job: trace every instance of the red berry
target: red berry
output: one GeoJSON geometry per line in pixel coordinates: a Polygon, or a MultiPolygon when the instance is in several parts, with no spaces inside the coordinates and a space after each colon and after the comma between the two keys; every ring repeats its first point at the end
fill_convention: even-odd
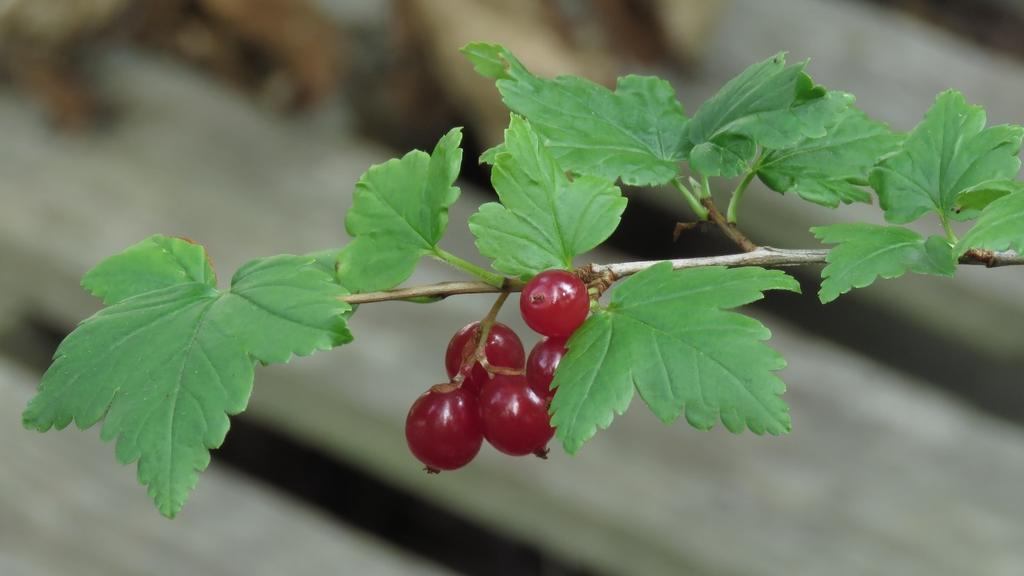
{"type": "MultiPolygon", "coordinates": [[[[493,366],[518,370],[523,368],[525,360],[525,351],[519,338],[510,327],[495,321],[489,332],[485,353],[488,362],[493,366]]],[[[475,351],[480,328],[478,322],[474,322],[460,329],[452,338],[446,351],[445,362],[447,373],[450,378],[455,376],[466,358],[472,356],[475,351]]],[[[479,363],[475,363],[463,382],[463,386],[479,394],[481,386],[488,380],[487,372],[479,363]]]]}
{"type": "Polygon", "coordinates": [[[543,335],[558,338],[568,338],[584,321],[589,311],[590,301],[586,286],[579,278],[564,270],[548,270],[537,275],[526,284],[520,296],[520,306],[523,319],[530,328],[543,335]]]}
{"type": "Polygon", "coordinates": [[[428,471],[452,470],[462,467],[473,459],[481,447],[483,435],[478,402],[475,395],[466,388],[448,384],[441,384],[432,387],[414,402],[407,416],[405,433],[408,445],[413,455],[425,465],[428,471]]]}
{"type": "Polygon", "coordinates": [[[534,392],[527,383],[524,376],[495,375],[494,378],[485,383],[480,395],[480,410],[485,438],[498,450],[510,455],[519,456],[541,451],[554,434],[554,430],[550,425],[546,400],[534,392]]]}
{"type": "Polygon", "coordinates": [[[566,340],[545,337],[536,344],[531,351],[526,364],[526,376],[528,383],[532,390],[546,400],[550,400],[554,393],[550,386],[559,363],[566,352],[566,340]]]}

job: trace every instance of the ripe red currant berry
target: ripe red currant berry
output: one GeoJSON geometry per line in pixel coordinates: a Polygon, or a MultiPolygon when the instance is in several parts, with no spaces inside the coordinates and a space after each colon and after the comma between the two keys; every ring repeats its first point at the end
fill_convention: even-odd
{"type": "Polygon", "coordinates": [[[408,446],[415,457],[425,465],[428,472],[437,472],[441,470],[452,470],[462,467],[475,457],[481,447],[483,436],[478,402],[475,394],[464,387],[458,387],[452,384],[440,384],[432,387],[414,402],[407,416],[405,432],[408,446]]]}
{"type": "Polygon", "coordinates": [[[484,437],[499,451],[515,456],[525,455],[542,450],[554,434],[547,411],[547,401],[532,390],[523,376],[496,375],[485,383],[480,395],[480,406],[484,437]]]}
{"type": "Polygon", "coordinates": [[[529,355],[526,365],[526,376],[528,383],[533,391],[543,398],[549,401],[554,394],[550,387],[556,369],[560,361],[566,352],[565,340],[545,337],[534,346],[529,355]]]}
{"type": "MultiPolygon", "coordinates": [[[[525,360],[525,351],[519,338],[511,328],[496,321],[489,331],[485,354],[489,363],[493,366],[519,370],[523,368],[525,360]]],[[[474,322],[460,329],[452,338],[446,351],[445,362],[447,373],[450,378],[457,374],[465,359],[471,357],[475,350],[480,329],[479,322],[474,322]]],[[[472,368],[463,382],[463,386],[479,394],[481,386],[489,379],[487,373],[478,361],[472,368]]]]}
{"type": "Polygon", "coordinates": [[[520,306],[522,317],[530,328],[543,335],[558,338],[568,338],[584,321],[589,311],[590,301],[586,286],[579,278],[564,270],[549,270],[540,273],[528,282],[521,293],[520,306]]]}

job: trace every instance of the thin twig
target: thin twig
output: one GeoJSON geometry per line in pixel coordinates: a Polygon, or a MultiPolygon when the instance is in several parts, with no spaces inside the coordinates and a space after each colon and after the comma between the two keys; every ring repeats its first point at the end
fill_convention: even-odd
{"type": "Polygon", "coordinates": [[[735,243],[738,247],[746,252],[753,252],[759,247],[755,244],[726,219],[717,208],[712,198],[707,197],[700,200],[702,204],[707,210],[710,220],[714,222],[723,232],[727,237],[735,243]]]}
{"type": "MultiPolygon", "coordinates": [[[[768,247],[761,247],[749,252],[720,256],[588,265],[578,271],[582,277],[593,279],[605,278],[616,279],[633,274],[663,262],[670,262],[674,269],[679,269],[712,266],[757,266],[780,267],[825,264],[828,250],[818,249],[779,249],[768,247]]],[[[446,282],[400,289],[343,296],[342,300],[354,304],[422,298],[445,298],[452,295],[508,292],[520,292],[524,283],[515,279],[506,279],[506,287],[498,288],[483,282],[446,282]]],[[[1024,265],[1024,256],[1011,251],[1000,252],[973,249],[966,252],[960,259],[961,265],[979,265],[995,267],[1024,265]]]]}
{"type": "Polygon", "coordinates": [[[520,291],[524,284],[517,279],[507,278],[503,288],[498,288],[488,283],[481,281],[452,281],[442,282],[425,286],[419,286],[389,290],[346,295],[340,299],[351,304],[360,304],[384,301],[420,299],[443,299],[451,295],[496,293],[505,290],[516,292],[520,291]]]}
{"type": "Polygon", "coordinates": [[[684,233],[696,230],[701,231],[702,227],[714,225],[713,223],[707,220],[699,220],[691,222],[676,222],[672,235],[673,242],[677,242],[684,233]]]}
{"type": "MultiPolygon", "coordinates": [[[[810,250],[778,249],[767,247],[761,247],[749,252],[720,256],[690,258],[667,260],[676,269],[680,269],[713,266],[770,266],[783,267],[825,263],[828,250],[810,250]]],[[[664,260],[652,260],[602,265],[593,263],[589,268],[593,274],[611,273],[617,278],[636,273],[666,261],[664,260]]]]}

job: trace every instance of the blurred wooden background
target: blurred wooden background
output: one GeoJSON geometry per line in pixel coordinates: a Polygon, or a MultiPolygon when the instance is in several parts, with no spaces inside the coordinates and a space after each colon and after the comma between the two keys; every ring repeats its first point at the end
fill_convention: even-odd
{"type": "MultiPolygon", "coordinates": [[[[997,123],[1024,119],[1024,65],[1009,51],[996,51],[891,8],[850,0],[523,3],[512,10],[499,2],[459,0],[384,3],[328,0],[306,5],[296,20],[313,19],[325,42],[296,45],[231,18],[231,1],[188,7],[176,25],[138,37],[138,7],[126,6],[108,35],[100,25],[48,44],[53,51],[29,73],[18,50],[46,53],[9,30],[20,0],[0,0],[0,51],[10,82],[0,93],[0,466],[0,574],[442,574],[787,574],[1015,575],[1024,570],[1024,430],[1021,270],[961,270],[955,280],[907,278],[879,283],[850,297],[850,304],[820,308],[813,296],[775,296],[780,304],[756,308],[791,364],[785,372],[795,431],[787,438],[761,438],[662,426],[639,403],[571,459],[555,448],[549,461],[507,458],[487,449],[464,471],[428,478],[405,449],[402,423],[411,400],[443,376],[442,353],[450,333],[485,312],[489,298],[460,298],[428,306],[397,303],[364,307],[353,321],[356,344],[285,366],[259,369],[251,407],[239,424],[241,440],[218,453],[179,520],[164,521],[95,431],[36,434],[21,430],[18,414],[36,384],[54,338],[99,307],[78,285],[79,277],[99,260],[154,232],[188,235],[206,244],[222,277],[249,258],[281,252],[300,253],[343,243],[343,214],[359,173],[413,145],[427,146],[452,122],[467,123],[471,146],[490,146],[506,118],[490,83],[479,81],[454,50],[471,39],[503,41],[543,74],[581,73],[606,82],[627,71],[655,72],[672,78],[689,110],[744,66],[784,48],[795,58],[813,57],[811,72],[826,85],[856,93],[861,107],[899,129],[910,129],[942,88],[959,87],[997,123]],[[373,514],[375,536],[345,520],[343,496],[296,499],[303,487],[267,481],[252,460],[287,468],[295,463],[250,441],[249,428],[271,431],[445,516],[410,519],[386,501],[360,503],[373,514]],[[444,540],[452,517],[491,539],[444,540]],[[190,43],[204,35],[225,60],[203,59],[190,43]],[[262,51],[256,62],[231,60],[232,51],[262,51]],[[68,111],[56,94],[78,94],[68,111]]],[[[756,187],[744,207],[750,235],[767,245],[809,247],[808,226],[847,219],[881,219],[874,207],[845,207],[833,213],[756,187]]],[[[657,248],[625,241],[592,257],[605,262],[701,248],[709,239],[698,237],[670,246],[671,221],[690,217],[671,191],[650,191],[630,197],[639,215],[658,214],[667,226],[644,221],[657,248]]],[[[468,151],[462,200],[453,208],[446,249],[473,254],[465,219],[487,195],[468,151]]],[[[318,468],[289,471],[309,485],[349,487],[318,468]]],[[[425,262],[414,281],[454,278],[455,272],[425,262]]],[[[502,317],[533,344],[511,307],[502,317]]]]}

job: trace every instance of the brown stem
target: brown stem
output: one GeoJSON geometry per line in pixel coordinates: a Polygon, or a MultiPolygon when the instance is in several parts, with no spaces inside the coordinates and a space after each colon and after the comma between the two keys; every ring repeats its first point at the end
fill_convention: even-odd
{"type": "Polygon", "coordinates": [[[691,222],[676,222],[672,235],[673,242],[677,242],[683,234],[692,230],[699,230],[702,226],[711,224],[711,222],[704,220],[699,220],[691,222]]]}
{"type": "Polygon", "coordinates": [[[485,351],[489,333],[496,320],[497,315],[510,293],[508,290],[501,292],[490,309],[487,315],[481,320],[477,334],[476,346],[473,354],[466,357],[463,361],[457,374],[452,380],[453,383],[460,386],[474,365],[478,362],[486,369],[494,370],[487,361],[485,351]]]}
{"type": "Polygon", "coordinates": [[[708,211],[709,218],[718,226],[727,237],[735,243],[738,247],[746,252],[752,252],[758,249],[758,246],[742,233],[738,229],[734,224],[729,223],[727,219],[717,208],[712,198],[708,197],[701,199],[701,203],[708,211]]]}
{"type": "Polygon", "coordinates": [[[983,265],[989,268],[1016,265],[1021,265],[1021,256],[1010,252],[1000,252],[984,249],[973,248],[968,250],[960,257],[959,262],[963,264],[983,265]]]}
{"type": "Polygon", "coordinates": [[[460,294],[476,294],[493,293],[504,291],[519,292],[525,284],[517,279],[507,278],[503,286],[499,288],[486,282],[478,281],[448,281],[429,285],[347,295],[340,299],[351,304],[360,304],[386,301],[424,299],[443,299],[449,296],[460,294]]]}

